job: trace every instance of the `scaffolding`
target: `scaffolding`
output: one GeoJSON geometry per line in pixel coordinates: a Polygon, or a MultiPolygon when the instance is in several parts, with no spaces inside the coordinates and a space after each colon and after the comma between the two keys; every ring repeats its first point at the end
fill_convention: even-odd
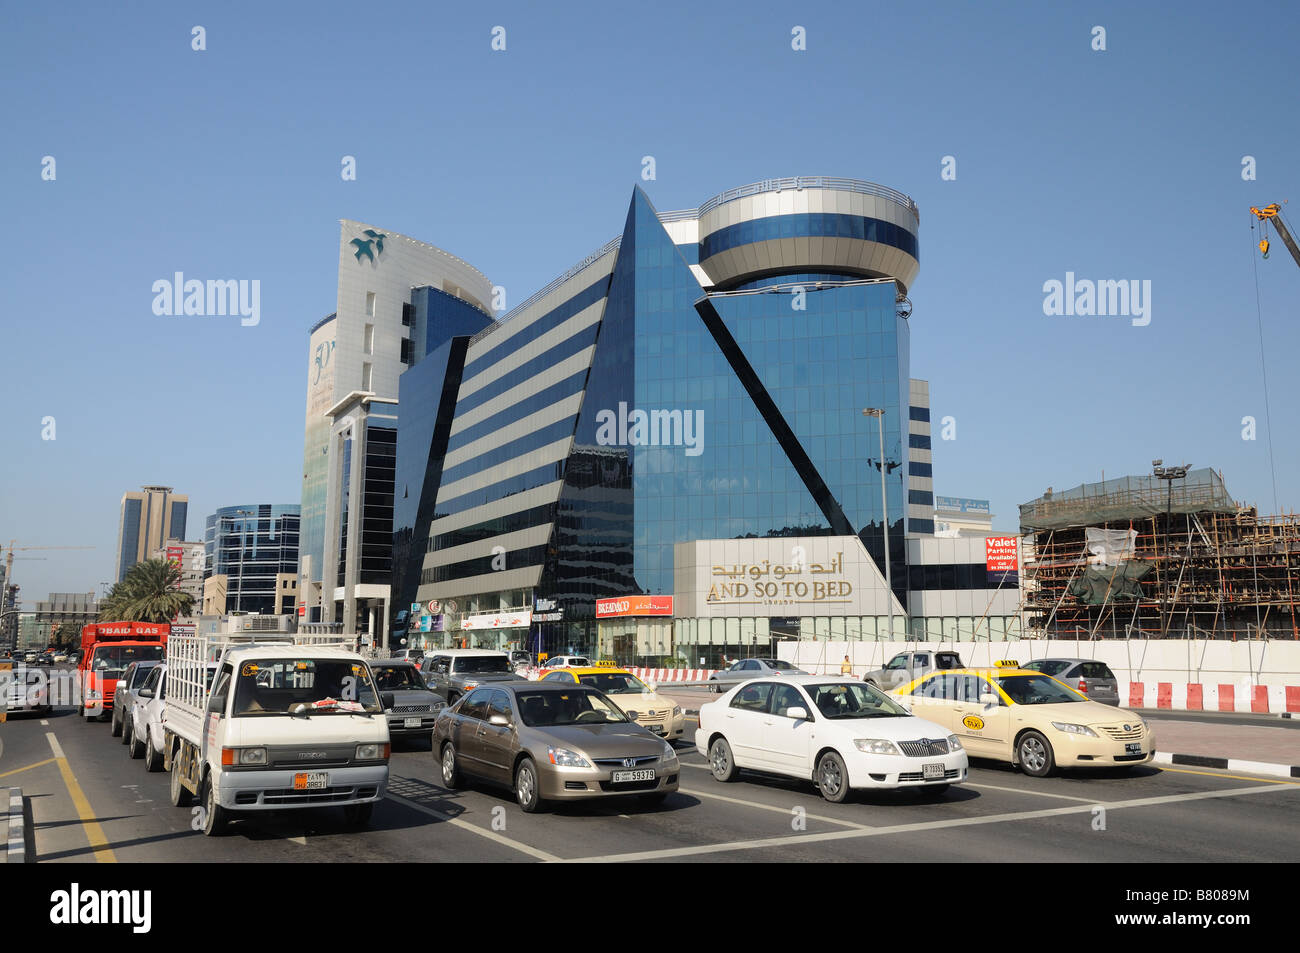
{"type": "Polygon", "coordinates": [[[1188,472],[1186,486],[1167,487],[1150,477],[1134,477],[1083,486],[1059,495],[1048,494],[1020,508],[1025,572],[1022,601],[1026,627],[1033,636],[1070,639],[1131,638],[1300,638],[1295,599],[1300,595],[1300,520],[1295,513],[1261,518],[1255,508],[1231,502],[1218,473],[1204,470],[1188,472]],[[1125,544],[1106,552],[1096,544],[1107,533],[1125,544]]]}

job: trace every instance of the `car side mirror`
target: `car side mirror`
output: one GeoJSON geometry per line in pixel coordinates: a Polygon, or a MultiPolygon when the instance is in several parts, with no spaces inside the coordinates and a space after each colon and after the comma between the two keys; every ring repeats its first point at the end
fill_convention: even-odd
{"type": "Polygon", "coordinates": [[[394,705],[394,692],[381,692],[380,697],[381,705],[386,709],[391,709],[394,705]]]}
{"type": "Polygon", "coordinates": [[[796,720],[808,720],[809,715],[807,709],[801,706],[795,706],[786,709],[786,716],[796,720]]]}
{"type": "Polygon", "coordinates": [[[1000,705],[1001,701],[998,695],[990,693],[982,693],[980,696],[980,703],[987,707],[996,707],[1000,705]]]}
{"type": "Polygon", "coordinates": [[[142,688],[139,692],[140,697],[145,698],[153,698],[155,694],[153,689],[149,688],[142,688]]]}
{"type": "Polygon", "coordinates": [[[506,727],[510,725],[509,719],[506,715],[500,714],[492,714],[489,719],[489,724],[500,727],[506,727]]]}

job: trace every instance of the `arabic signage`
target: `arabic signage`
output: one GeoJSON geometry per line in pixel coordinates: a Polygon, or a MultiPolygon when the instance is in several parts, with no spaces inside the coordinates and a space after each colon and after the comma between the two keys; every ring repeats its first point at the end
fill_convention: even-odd
{"type": "Polygon", "coordinates": [[[530,626],[532,615],[531,610],[525,609],[513,612],[481,614],[466,616],[461,625],[462,630],[477,630],[511,628],[526,628],[530,626]]]}
{"type": "Polygon", "coordinates": [[[673,596],[630,595],[596,601],[596,619],[622,617],[673,616],[673,596]]]}
{"type": "Polygon", "coordinates": [[[842,577],[844,553],[840,550],[827,564],[806,562],[806,553],[794,553],[794,559],[788,564],[773,564],[766,558],[761,563],[711,566],[711,575],[714,581],[707,596],[709,603],[726,602],[761,601],[767,605],[792,604],[796,601],[811,600],[816,603],[848,603],[853,592],[853,585],[842,577]]]}
{"type": "Polygon", "coordinates": [[[938,496],[934,496],[934,505],[936,510],[956,511],[964,513],[973,513],[986,515],[990,514],[990,500],[938,496]]]}
{"type": "Polygon", "coordinates": [[[1017,537],[999,536],[997,537],[986,537],[986,570],[990,572],[1014,572],[1018,570],[1017,549],[1017,537]]]}

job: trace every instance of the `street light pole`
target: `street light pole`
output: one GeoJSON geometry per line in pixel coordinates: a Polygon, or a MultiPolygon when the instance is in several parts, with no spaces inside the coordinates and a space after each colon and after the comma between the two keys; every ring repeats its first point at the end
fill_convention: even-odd
{"type": "Polygon", "coordinates": [[[1169,556],[1172,501],[1172,483],[1174,479],[1184,479],[1190,467],[1186,464],[1168,467],[1162,466],[1162,459],[1152,460],[1154,476],[1167,482],[1167,501],[1165,535],[1165,561],[1164,584],[1162,588],[1161,611],[1161,638],[1166,637],[1169,623],[1172,616],[1172,609],[1169,605],[1170,600],[1168,579],[1171,569],[1168,565],[1169,556]]]}
{"type": "Polygon", "coordinates": [[[883,418],[885,412],[883,408],[864,408],[863,415],[877,418],[879,438],[879,461],[881,477],[882,519],[884,554],[887,588],[888,628],[889,641],[893,641],[893,627],[894,621],[892,579],[892,562],[890,558],[886,482],[886,468],[883,447],[883,418]]]}

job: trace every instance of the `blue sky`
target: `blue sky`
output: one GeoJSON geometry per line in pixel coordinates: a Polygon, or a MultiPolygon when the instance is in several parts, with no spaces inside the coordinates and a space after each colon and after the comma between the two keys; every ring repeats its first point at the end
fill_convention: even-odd
{"type": "MultiPolygon", "coordinates": [[[[1152,457],[1220,468],[1234,498],[1274,512],[1248,207],[1296,197],[1292,223],[1300,230],[1300,140],[1295,79],[1284,62],[1300,36],[1300,7],[1254,3],[1227,17],[1213,4],[923,4],[755,3],[744,6],[697,4],[390,4],[75,4],[9,9],[0,39],[0,201],[11,243],[0,272],[5,412],[0,543],[96,546],[14,565],[27,607],[50,591],[88,591],[112,576],[120,494],[143,484],[164,483],[190,495],[190,539],[217,506],[299,500],[308,327],[335,308],[338,218],[362,219],[434,243],[480,267],[516,303],[619,232],[635,184],[662,210],[691,207],[722,190],[772,176],[822,174],[871,179],[910,194],[921,208],[921,272],[912,289],[912,375],[932,381],[936,493],[992,499],[998,527],[1015,529],[1017,506],[1046,489],[1148,470],[1152,457]],[[236,317],[155,317],[151,283],[178,270],[190,277],[260,279],[261,323],[243,328],[236,317]],[[1044,281],[1078,278],[1151,280],[1151,318],[1044,316],[1044,281]],[[341,156],[357,157],[357,181],[340,179],[341,156]],[[641,156],[655,156],[657,180],[641,182],[641,156]],[[1242,181],[1242,156],[1255,156],[1257,181],[1242,181]],[[807,50],[791,50],[793,26],[807,28],[807,50]],[[491,29],[506,27],[506,51],[491,51],[491,29]],[[207,50],[191,50],[192,26],[205,27],[207,50]],[[941,159],[955,156],[957,179],[941,181],[941,159]],[[1258,419],[1258,440],[1242,440],[1244,416],[1258,419]],[[955,418],[956,440],[938,438],[942,417],[955,418]],[[1095,25],[1106,28],[1106,51],[1091,49],[1095,25]],[[40,177],[45,155],[55,157],[56,180],[40,177]],[[45,416],[55,417],[56,440],[41,440],[45,416]]],[[[1300,383],[1293,371],[1300,272],[1280,244],[1258,268],[1279,508],[1300,507],[1300,383]]]]}

